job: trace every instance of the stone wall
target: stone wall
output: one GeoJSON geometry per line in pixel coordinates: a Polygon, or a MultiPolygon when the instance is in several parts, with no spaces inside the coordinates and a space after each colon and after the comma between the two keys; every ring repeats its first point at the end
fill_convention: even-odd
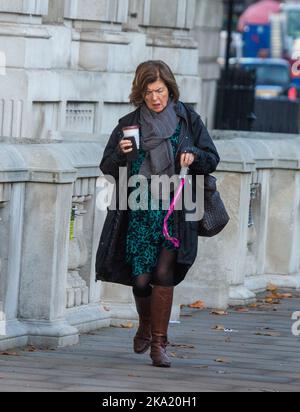
{"type": "Polygon", "coordinates": [[[133,109],[127,102],[135,69],[139,62],[150,59],[163,59],[173,68],[180,86],[183,100],[194,105],[208,123],[212,124],[216,80],[219,74],[216,60],[218,49],[218,34],[222,15],[221,0],[166,0],[162,1],[150,0],[135,1],[123,0],[78,0],[8,1],[2,0],[0,4],[0,51],[6,66],[6,76],[0,76],[1,95],[0,104],[0,130],[3,137],[21,139],[84,140],[105,142],[119,117],[133,109]]]}
{"type": "MultiPolygon", "coordinates": [[[[0,349],[28,344],[44,347],[73,344],[77,342],[79,333],[136,319],[131,290],[126,287],[94,282],[95,256],[106,213],[97,209],[97,198],[103,177],[99,178],[98,162],[103,152],[103,146],[99,143],[58,143],[22,144],[1,144],[0,161],[0,285],[0,349]]],[[[211,239],[199,238],[199,250],[197,259],[186,279],[177,289],[172,319],[178,319],[180,305],[203,300],[208,307],[225,308],[229,305],[242,305],[255,301],[255,293],[265,289],[269,282],[281,287],[300,288],[300,265],[299,244],[300,222],[300,136],[288,136],[283,141],[282,136],[220,132],[215,131],[214,136],[222,160],[215,175],[218,180],[218,187],[231,218],[230,223],[221,234],[211,239]]]]}

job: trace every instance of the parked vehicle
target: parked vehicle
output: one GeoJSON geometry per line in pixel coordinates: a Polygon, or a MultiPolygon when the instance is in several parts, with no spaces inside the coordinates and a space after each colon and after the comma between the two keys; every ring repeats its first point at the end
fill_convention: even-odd
{"type": "Polygon", "coordinates": [[[290,75],[290,65],[285,59],[271,59],[249,58],[243,58],[241,59],[231,59],[230,61],[231,65],[236,65],[241,66],[247,70],[255,70],[256,74],[256,97],[267,98],[275,98],[281,96],[288,96],[289,90],[292,86],[290,75]]]}

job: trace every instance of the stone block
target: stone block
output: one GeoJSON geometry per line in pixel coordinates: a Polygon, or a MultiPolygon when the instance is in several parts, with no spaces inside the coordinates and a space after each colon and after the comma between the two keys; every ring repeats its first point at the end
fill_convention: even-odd
{"type": "Polygon", "coordinates": [[[19,14],[40,15],[46,15],[48,12],[48,6],[49,0],[0,0],[0,12],[13,13],[19,14]]]}
{"type": "Polygon", "coordinates": [[[287,275],[299,272],[300,266],[299,252],[296,245],[299,245],[300,221],[300,216],[299,212],[300,202],[299,190],[300,184],[300,173],[293,170],[273,170],[271,176],[269,198],[269,206],[268,229],[265,273],[270,274],[287,275]]]}
{"type": "Polygon", "coordinates": [[[197,49],[184,49],[186,48],[177,49],[165,47],[162,48],[158,47],[154,47],[152,52],[153,54],[153,59],[158,60],[163,60],[171,67],[174,74],[178,75],[191,76],[198,76],[198,59],[199,57],[197,49]]]}
{"type": "Polygon", "coordinates": [[[194,22],[195,28],[210,28],[215,29],[219,27],[222,27],[224,11],[223,8],[223,4],[222,0],[196,0],[196,5],[195,18],[194,22]]]}
{"type": "Polygon", "coordinates": [[[141,24],[145,26],[160,27],[168,28],[189,29],[193,27],[194,22],[195,4],[195,0],[186,1],[184,0],[166,0],[162,1],[156,0],[143,0],[143,14],[141,24]]]}
{"type": "Polygon", "coordinates": [[[75,1],[71,0],[65,0],[65,10],[64,14],[66,18],[82,20],[102,21],[106,22],[123,23],[127,21],[128,9],[128,0],[79,0],[75,1]]]}

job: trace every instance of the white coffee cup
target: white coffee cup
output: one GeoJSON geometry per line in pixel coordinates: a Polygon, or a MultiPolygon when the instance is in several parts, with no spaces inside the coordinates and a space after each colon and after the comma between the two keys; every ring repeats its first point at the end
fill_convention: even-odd
{"type": "Polygon", "coordinates": [[[139,126],[129,126],[122,129],[124,135],[124,139],[131,137],[134,137],[135,139],[136,145],[138,150],[140,147],[140,130],[139,126]]]}

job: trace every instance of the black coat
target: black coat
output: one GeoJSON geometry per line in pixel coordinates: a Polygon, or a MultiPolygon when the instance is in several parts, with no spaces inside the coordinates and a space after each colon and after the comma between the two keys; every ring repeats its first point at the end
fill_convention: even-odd
{"type": "MultiPolygon", "coordinates": [[[[131,275],[132,277],[131,266],[126,263],[126,238],[128,227],[128,211],[121,210],[118,206],[116,210],[108,210],[108,214],[104,225],[96,258],[96,280],[132,286],[131,275]]],[[[180,174],[180,154],[184,152],[193,152],[196,156],[196,160],[190,167],[190,174],[194,179],[196,175],[208,175],[215,171],[220,161],[216,148],[208,132],[199,115],[190,107],[179,101],[176,105],[177,115],[181,118],[184,129],[178,148],[175,165],[177,174],[180,174]]],[[[198,235],[197,230],[198,222],[190,222],[185,219],[185,210],[175,212],[175,236],[180,238],[181,246],[177,253],[177,262],[174,277],[174,287],[182,282],[190,268],[194,264],[198,250],[198,235]]],[[[131,165],[127,161],[126,156],[118,151],[118,145],[123,136],[122,129],[125,127],[140,124],[140,108],[120,119],[118,125],[113,132],[106,147],[100,167],[103,174],[113,176],[118,183],[119,175],[119,168],[127,166],[129,172],[131,165]]],[[[116,198],[118,203],[118,189],[116,198]]]]}

